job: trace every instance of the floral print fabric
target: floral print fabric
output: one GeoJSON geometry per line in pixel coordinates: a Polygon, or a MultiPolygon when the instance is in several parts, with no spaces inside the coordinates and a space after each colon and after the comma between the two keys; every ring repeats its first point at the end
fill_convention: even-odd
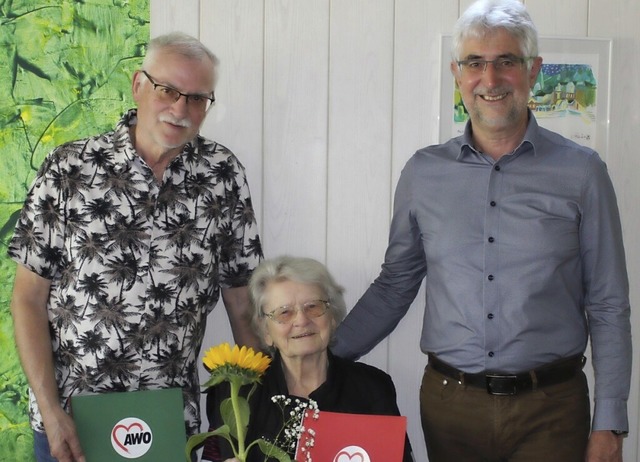
{"type": "MultiPolygon", "coordinates": [[[[63,405],[67,407],[70,395],[115,391],[183,387],[185,399],[185,416],[189,433],[198,432],[200,423],[197,360],[204,334],[206,316],[218,301],[220,288],[243,287],[262,255],[260,241],[244,169],[236,157],[223,146],[198,136],[169,165],[160,184],[152,171],[136,153],[131,143],[128,127],[136,123],[136,110],[130,110],[112,132],[59,146],[46,158],[29,193],[9,248],[12,259],[52,282],[48,308],[57,380],[63,405]]],[[[33,429],[43,431],[42,420],[32,393],[30,406],[33,429]]]]}

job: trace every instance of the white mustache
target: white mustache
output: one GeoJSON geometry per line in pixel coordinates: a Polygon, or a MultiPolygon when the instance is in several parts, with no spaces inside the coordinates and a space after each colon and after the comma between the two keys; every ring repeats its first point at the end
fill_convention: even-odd
{"type": "Polygon", "coordinates": [[[159,120],[162,122],[168,123],[179,126],[185,128],[190,128],[191,126],[191,122],[190,120],[185,118],[183,119],[178,119],[166,114],[159,116],[159,120]]]}

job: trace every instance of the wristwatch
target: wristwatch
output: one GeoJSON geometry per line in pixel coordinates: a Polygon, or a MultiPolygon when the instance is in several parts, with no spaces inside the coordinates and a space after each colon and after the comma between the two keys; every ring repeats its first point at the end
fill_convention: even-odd
{"type": "Polygon", "coordinates": [[[616,430],[611,430],[611,431],[614,435],[619,436],[627,435],[628,433],[628,431],[616,430]]]}

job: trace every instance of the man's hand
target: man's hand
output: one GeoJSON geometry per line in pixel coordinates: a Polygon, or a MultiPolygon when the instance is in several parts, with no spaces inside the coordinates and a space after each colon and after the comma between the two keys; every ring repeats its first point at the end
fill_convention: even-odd
{"type": "Polygon", "coordinates": [[[78,438],[75,425],[72,418],[61,408],[53,411],[48,416],[43,415],[45,430],[49,443],[51,455],[60,462],[85,462],[85,458],[78,438]]]}
{"type": "Polygon", "coordinates": [[[622,462],[622,453],[623,437],[614,434],[608,430],[604,430],[602,431],[593,431],[590,436],[588,443],[585,461],[588,462],[622,462]]]}

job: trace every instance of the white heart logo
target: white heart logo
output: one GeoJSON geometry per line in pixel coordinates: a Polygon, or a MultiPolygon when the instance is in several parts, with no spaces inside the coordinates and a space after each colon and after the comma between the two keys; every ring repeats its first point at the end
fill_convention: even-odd
{"type": "Polygon", "coordinates": [[[367,452],[362,448],[358,446],[349,446],[342,449],[338,452],[334,458],[333,462],[371,462],[370,458],[367,452]]]}
{"type": "Polygon", "coordinates": [[[152,430],[146,422],[138,418],[132,417],[128,417],[115,424],[111,432],[111,441],[113,449],[121,456],[130,459],[139,458],[148,452],[151,447],[153,440],[152,430]]]}

